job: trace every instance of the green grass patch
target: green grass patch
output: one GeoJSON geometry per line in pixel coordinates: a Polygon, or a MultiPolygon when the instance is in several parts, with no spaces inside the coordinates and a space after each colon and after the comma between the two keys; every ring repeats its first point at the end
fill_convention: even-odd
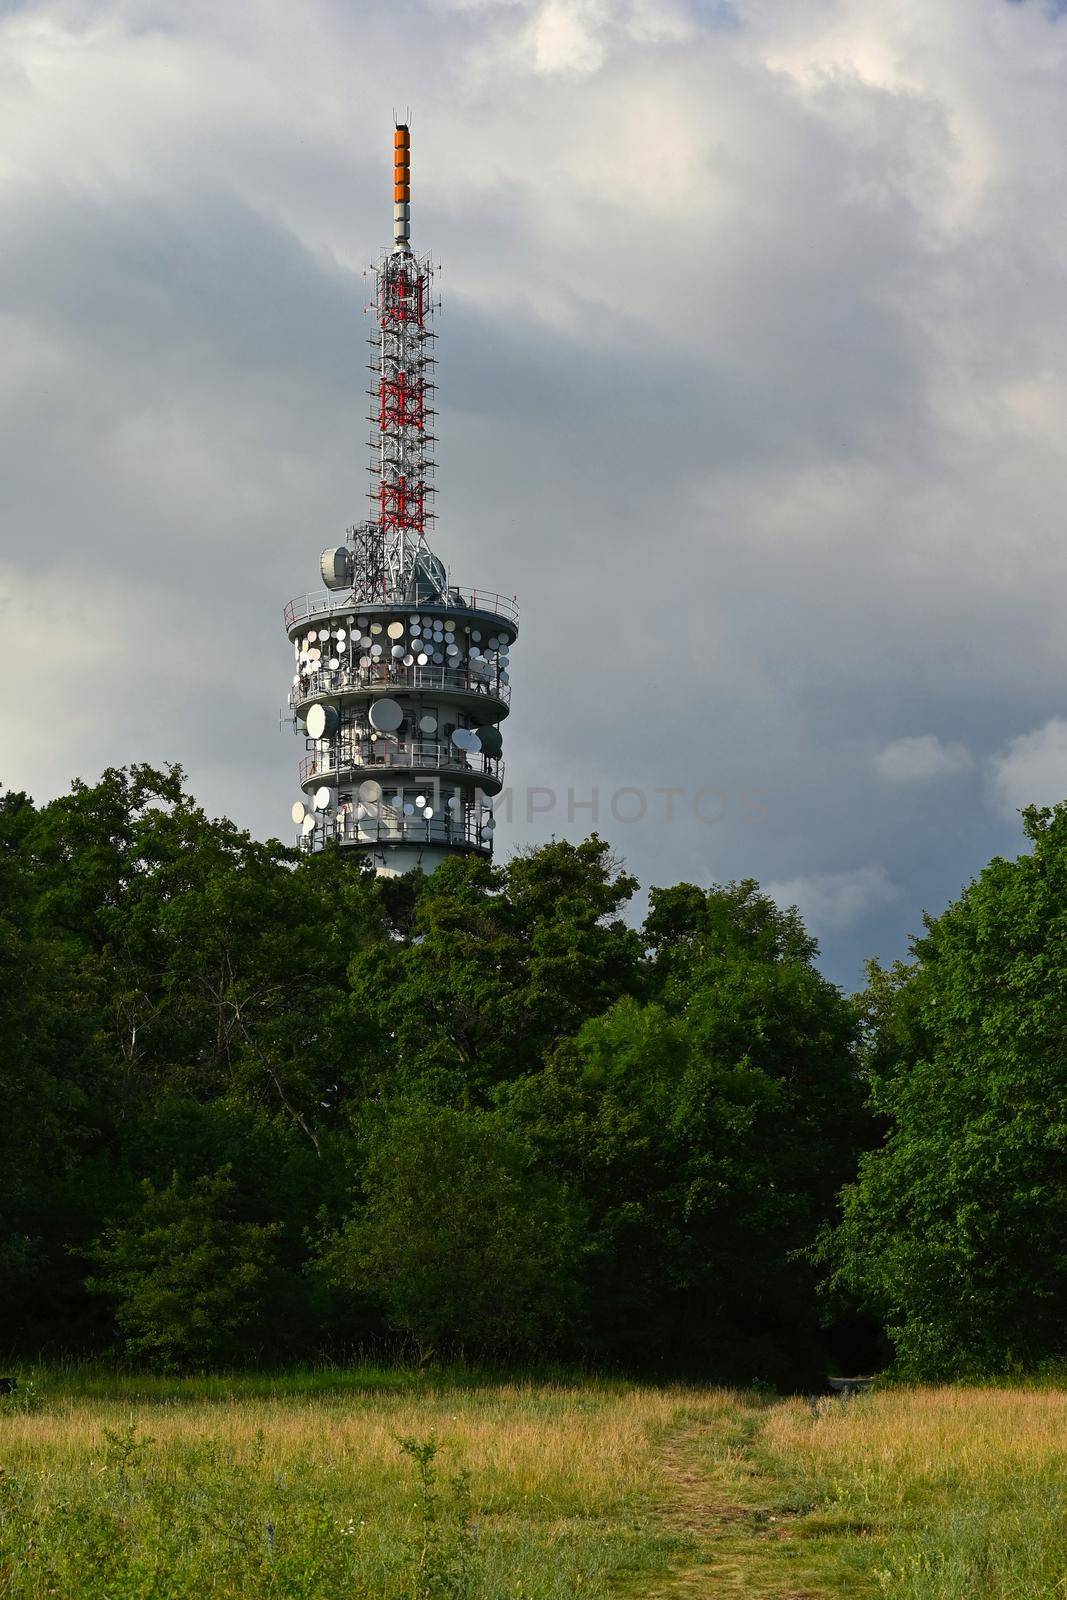
{"type": "Polygon", "coordinates": [[[169,1379],[69,1365],[29,1375],[17,1394],[0,1402],[0,1600],[176,1600],[180,1597],[305,1597],[309,1600],[610,1600],[705,1600],[712,1593],[767,1600],[878,1596],[886,1600],[1062,1600],[1066,1593],[1067,1394],[1057,1388],[886,1389],[849,1402],[778,1401],[752,1393],[579,1378],[422,1371],[382,1365],[169,1379]]]}

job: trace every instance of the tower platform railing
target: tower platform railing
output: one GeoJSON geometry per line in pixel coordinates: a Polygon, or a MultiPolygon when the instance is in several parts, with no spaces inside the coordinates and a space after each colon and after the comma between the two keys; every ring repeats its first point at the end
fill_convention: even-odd
{"type": "Polygon", "coordinates": [[[402,614],[406,612],[419,615],[455,611],[496,616],[515,626],[518,621],[519,609],[515,598],[480,589],[463,589],[449,585],[444,598],[432,601],[408,601],[394,596],[377,600],[356,599],[336,591],[324,590],[295,597],[288,602],[283,613],[286,628],[324,614],[342,613],[348,615],[362,610],[375,611],[385,609],[402,614]]]}
{"type": "Polygon", "coordinates": [[[358,818],[351,811],[327,819],[313,834],[303,836],[299,842],[301,849],[307,852],[320,847],[321,842],[332,840],[340,844],[380,845],[401,844],[430,845],[465,848],[487,855],[491,852],[491,835],[484,833],[470,817],[453,818],[449,813],[429,819],[401,817],[386,818],[370,817],[358,818]]]}
{"type": "Polygon", "coordinates": [[[385,687],[405,688],[432,692],[451,691],[483,696],[509,707],[511,698],[510,684],[499,683],[495,672],[490,679],[480,679],[466,669],[455,669],[442,666],[409,667],[385,660],[368,668],[354,667],[323,668],[302,678],[300,686],[291,686],[287,702],[292,709],[320,696],[342,694],[346,691],[362,692],[385,687]]]}
{"type": "Polygon", "coordinates": [[[460,752],[453,752],[441,745],[435,753],[425,749],[388,747],[372,752],[343,746],[340,752],[318,753],[310,752],[299,763],[299,780],[302,785],[314,778],[341,771],[363,772],[380,779],[384,773],[394,774],[397,779],[406,771],[438,771],[450,782],[474,777],[480,783],[502,784],[505,768],[504,760],[477,754],[468,763],[460,752]]]}

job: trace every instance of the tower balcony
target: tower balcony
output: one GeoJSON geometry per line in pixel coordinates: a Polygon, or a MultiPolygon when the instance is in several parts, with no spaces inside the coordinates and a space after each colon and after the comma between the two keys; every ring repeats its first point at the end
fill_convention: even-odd
{"type": "Polygon", "coordinates": [[[300,849],[311,852],[332,841],[344,846],[368,849],[390,846],[453,850],[490,856],[492,851],[492,835],[484,831],[470,812],[456,814],[448,813],[428,819],[398,815],[358,816],[355,810],[346,810],[319,819],[315,831],[301,836],[300,849]]]}
{"type": "Polygon", "coordinates": [[[436,785],[449,790],[480,791],[488,797],[500,793],[506,765],[501,758],[463,752],[442,741],[426,740],[401,743],[361,740],[332,744],[324,750],[310,752],[299,764],[299,783],[309,793],[320,785],[357,785],[368,779],[396,788],[436,785]]]}
{"type": "Polygon", "coordinates": [[[288,698],[289,707],[296,713],[314,700],[375,693],[380,690],[421,692],[445,697],[458,703],[476,705],[482,722],[497,722],[509,714],[512,687],[499,681],[499,672],[493,672],[489,678],[477,675],[465,661],[460,667],[414,664],[408,668],[400,662],[384,658],[366,667],[347,663],[336,668],[321,667],[315,672],[300,675],[300,682],[291,687],[288,698]]]}

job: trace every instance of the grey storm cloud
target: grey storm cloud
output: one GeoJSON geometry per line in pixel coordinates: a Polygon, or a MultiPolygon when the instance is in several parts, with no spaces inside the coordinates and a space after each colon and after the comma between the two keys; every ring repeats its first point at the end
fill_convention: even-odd
{"type": "Polygon", "coordinates": [[[204,803],[262,835],[287,833],[298,745],[278,721],[290,670],[280,607],[316,581],[318,551],[365,512],[366,267],[387,240],[392,111],[412,108],[415,243],[441,261],[438,545],[459,582],[517,593],[523,609],[506,746],[513,811],[497,835],[501,848],[599,826],[645,884],[755,876],[803,907],[835,977],[852,982],[866,954],[900,955],[924,908],[937,912],[993,851],[1022,847],[1015,808],[1059,782],[1065,673],[1067,326],[1067,23],[1037,3],[746,0],[720,7],[670,0],[528,0],[386,5],[34,0],[0,6],[0,609],[5,653],[0,778],[43,799],[112,762],[179,760],[204,803]]]}

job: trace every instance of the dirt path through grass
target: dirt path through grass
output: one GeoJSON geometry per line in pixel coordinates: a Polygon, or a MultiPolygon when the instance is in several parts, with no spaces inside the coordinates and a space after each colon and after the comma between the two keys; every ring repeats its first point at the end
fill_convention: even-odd
{"type": "Polygon", "coordinates": [[[1062,1388],[889,1389],[850,1401],[794,1398],[770,1403],[738,1393],[696,1400],[663,1439],[655,1459],[661,1500],[657,1521],[673,1540],[676,1562],[670,1574],[627,1591],[632,1600],[934,1600],[1063,1600],[1067,1593],[1067,1397],[1062,1388]]]}
{"type": "Polygon", "coordinates": [[[689,1420],[665,1439],[658,1458],[665,1496],[659,1515],[664,1529],[692,1541],[691,1557],[670,1574],[633,1592],[643,1600],[825,1600],[847,1593],[859,1596],[876,1590],[827,1587],[816,1571],[819,1562],[801,1538],[803,1520],[800,1508],[788,1505],[783,1485],[768,1477],[751,1455],[761,1427],[760,1411],[738,1408],[732,1415],[689,1420]]]}

